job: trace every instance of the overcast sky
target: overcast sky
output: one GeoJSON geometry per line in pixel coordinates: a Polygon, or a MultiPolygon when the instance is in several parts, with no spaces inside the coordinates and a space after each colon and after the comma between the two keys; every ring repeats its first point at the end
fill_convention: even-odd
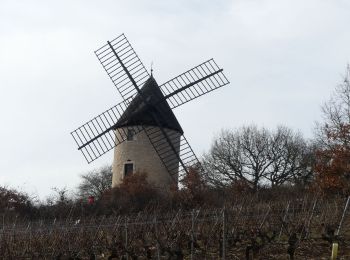
{"type": "Polygon", "coordinates": [[[210,58],[214,58],[232,83],[178,108],[174,111],[197,155],[209,149],[213,137],[223,128],[233,128],[252,123],[270,128],[282,124],[301,131],[306,137],[312,137],[314,122],[321,119],[320,107],[341,80],[350,57],[350,0],[261,0],[211,1],[207,0],[97,1],[86,0],[34,1],[0,0],[0,176],[0,184],[21,189],[44,198],[55,187],[75,188],[79,180],[79,175],[93,169],[112,162],[113,151],[89,165],[78,151],[69,132],[122,100],[120,96],[93,53],[100,46],[122,33],[126,35],[147,68],[153,63],[155,77],[159,84],[210,58]]]}

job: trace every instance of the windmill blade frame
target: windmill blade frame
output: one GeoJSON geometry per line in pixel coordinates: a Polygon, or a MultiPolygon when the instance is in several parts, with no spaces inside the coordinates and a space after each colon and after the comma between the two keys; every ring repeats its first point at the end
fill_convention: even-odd
{"type": "Polygon", "coordinates": [[[123,33],[121,35],[110,41],[95,51],[95,54],[115,86],[120,94],[124,100],[130,99],[137,94],[137,90],[135,89],[134,84],[122,66],[124,65],[139,88],[143,85],[150,75],[146,69],[136,53],[128,40],[123,33]]]}
{"type": "Polygon", "coordinates": [[[144,127],[144,130],[156,152],[167,170],[172,178],[175,176],[179,176],[180,178],[188,172],[191,167],[196,168],[200,167],[201,169],[200,163],[192,148],[183,134],[179,137],[179,133],[173,132],[167,134],[169,139],[174,147],[177,147],[176,152],[169,146],[167,142],[164,142],[165,138],[163,131],[158,127],[147,126],[149,127],[144,127]]]}
{"type": "MultiPolygon", "coordinates": [[[[90,163],[109,151],[119,144],[123,142],[127,139],[127,134],[124,128],[116,128],[116,124],[128,106],[129,102],[127,101],[123,101],[95,117],[91,120],[79,127],[75,130],[70,133],[78,146],[78,150],[80,150],[84,156],[87,162],[90,163]],[[119,139],[114,131],[119,131],[119,139]]],[[[133,131],[137,133],[143,130],[142,127],[134,126],[133,131]]]]}
{"type": "MultiPolygon", "coordinates": [[[[123,34],[112,41],[108,41],[106,45],[105,45],[95,52],[101,63],[124,99],[126,98],[126,95],[132,95],[128,98],[131,99],[138,94],[146,106],[154,108],[154,111],[150,110],[150,114],[154,121],[158,127],[173,153],[178,159],[180,164],[187,173],[187,168],[184,164],[179,156],[166,131],[164,130],[157,117],[162,114],[159,106],[152,105],[148,99],[144,95],[140,89],[144,83],[140,85],[138,83],[144,78],[138,79],[133,75],[138,72],[131,72],[129,68],[133,65],[127,64],[131,61],[124,57],[125,54],[130,52],[132,53],[126,57],[132,56],[136,61],[130,64],[138,63],[142,72],[144,67],[136,54],[124,35],[123,34]],[[116,71],[121,68],[117,73],[112,76],[110,70],[116,71]],[[116,74],[118,79],[112,79],[116,74]],[[118,83],[122,83],[122,90],[118,83]],[[123,51],[127,48],[127,52],[123,51]],[[117,69],[113,68],[117,65],[117,69]],[[126,80],[126,84],[122,82],[126,80]],[[123,88],[125,84],[127,87],[123,88]],[[122,46],[126,45],[126,47],[122,46]],[[107,54],[103,53],[107,52],[107,54]]],[[[144,68],[145,73],[141,73],[141,75],[147,73],[147,76],[141,76],[148,79],[150,77],[144,68]]],[[[134,68],[130,69],[134,71],[134,68]]],[[[146,131],[146,135],[149,137],[146,131]]]]}
{"type": "Polygon", "coordinates": [[[169,104],[171,108],[175,108],[212,91],[222,87],[230,83],[224,74],[222,69],[217,65],[214,59],[210,59],[177,76],[161,85],[160,88],[162,92],[169,104]]]}
{"type": "Polygon", "coordinates": [[[168,113],[173,109],[196,98],[221,87],[229,83],[221,68],[217,65],[213,59],[208,60],[166,82],[160,86],[155,82],[153,76],[149,74],[126,37],[123,33],[94,52],[124,101],[107,110],[75,130],[71,134],[88,163],[93,161],[126,140],[130,127],[135,134],[144,131],[150,142],[170,176],[181,176],[189,171],[191,167],[202,169],[199,161],[188,142],[173,112],[168,113]],[[148,92],[141,87],[148,85],[151,90],[153,83],[156,90],[148,92]],[[127,107],[138,109],[134,114],[126,111],[127,107]],[[140,116],[142,111],[147,111],[146,116],[140,116]],[[123,114],[131,116],[130,120],[123,114]],[[141,121],[144,124],[136,124],[141,121]],[[154,80],[150,84],[149,80],[154,80]]]}

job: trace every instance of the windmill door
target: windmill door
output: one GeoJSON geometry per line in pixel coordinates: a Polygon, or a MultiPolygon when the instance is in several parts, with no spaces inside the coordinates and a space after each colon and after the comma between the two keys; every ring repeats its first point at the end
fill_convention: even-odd
{"type": "Polygon", "coordinates": [[[132,175],[133,171],[133,163],[125,163],[124,166],[124,177],[126,177],[132,175]]]}

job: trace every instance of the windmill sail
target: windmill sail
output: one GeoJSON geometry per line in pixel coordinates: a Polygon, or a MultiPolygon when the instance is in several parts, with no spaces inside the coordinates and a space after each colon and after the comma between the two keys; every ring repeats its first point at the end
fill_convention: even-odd
{"type": "Polygon", "coordinates": [[[213,59],[211,59],[195,67],[172,79],[161,85],[160,87],[163,94],[167,100],[171,108],[177,107],[198,97],[221,87],[229,83],[229,82],[223,73],[223,69],[220,69],[213,59]]]}
{"type": "Polygon", "coordinates": [[[166,131],[167,138],[161,128],[157,127],[143,127],[152,145],[159,156],[162,162],[169,173],[171,177],[179,176],[180,178],[185,175],[186,171],[187,173],[191,167],[195,168],[200,166],[200,163],[184,135],[181,135],[180,140],[179,137],[180,133],[174,132],[170,132],[166,131]],[[172,146],[176,148],[176,153],[166,140],[168,137],[172,146]]]}
{"type": "Polygon", "coordinates": [[[142,126],[149,140],[172,178],[186,172],[188,172],[189,168],[199,164],[199,162],[192,149],[183,135],[183,131],[181,127],[159,88],[157,83],[151,75],[139,92],[130,103],[127,109],[121,117],[117,124],[118,127],[142,126]]]}
{"type": "Polygon", "coordinates": [[[126,100],[134,96],[137,92],[133,82],[128,75],[126,69],[139,88],[144,84],[149,77],[149,74],[140,60],[138,56],[132,47],[127,39],[124,34],[122,34],[116,38],[95,51],[97,57],[112,81],[124,100],[126,100]],[[126,70],[122,67],[125,66],[126,70]]]}
{"type": "MultiPolygon", "coordinates": [[[[116,124],[128,106],[128,102],[124,101],[109,109],[94,118],[80,127],[70,133],[78,146],[78,150],[80,150],[83,154],[88,163],[93,161],[112,149],[117,145],[125,141],[127,137],[126,133],[124,133],[125,129],[123,128],[117,128],[116,124]],[[115,131],[119,131],[119,135],[115,135],[115,131]]],[[[137,126],[133,129],[136,133],[141,131],[143,127],[137,127],[137,126]]]]}
{"type": "Polygon", "coordinates": [[[171,109],[230,83],[223,73],[223,69],[219,68],[213,59],[207,61],[168,81],[159,87],[153,78],[147,71],[123,33],[94,52],[122,97],[124,101],[99,115],[71,133],[81,151],[89,163],[102,155],[127,139],[127,134],[123,132],[132,127],[135,134],[144,130],[148,138],[170,175],[176,178],[188,172],[191,167],[200,167],[200,163],[186,139],[183,135],[183,131],[171,109]]]}

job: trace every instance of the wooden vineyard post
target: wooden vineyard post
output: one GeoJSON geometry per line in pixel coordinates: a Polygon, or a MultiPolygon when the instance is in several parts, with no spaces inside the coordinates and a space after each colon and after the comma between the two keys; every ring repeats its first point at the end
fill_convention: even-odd
{"type": "Polygon", "coordinates": [[[312,209],[312,211],[306,227],[306,228],[305,232],[306,230],[305,238],[307,239],[309,236],[310,230],[310,226],[314,213],[317,202],[317,199],[315,199],[312,209]]]}
{"type": "Polygon", "coordinates": [[[279,241],[282,234],[284,222],[285,222],[287,217],[290,203],[289,200],[286,207],[286,210],[282,220],[282,223],[278,238],[278,242],[279,241]]]}
{"type": "Polygon", "coordinates": [[[192,210],[191,217],[191,250],[190,259],[193,260],[193,256],[194,244],[194,210],[192,210]]]}
{"type": "Polygon", "coordinates": [[[156,239],[157,253],[157,259],[159,260],[160,258],[160,249],[159,242],[157,225],[157,220],[155,216],[154,220],[155,234],[156,239]]]}
{"type": "Polygon", "coordinates": [[[269,213],[270,213],[270,209],[271,209],[270,205],[269,205],[267,210],[261,223],[259,227],[259,230],[262,228],[267,218],[269,213]]]}
{"type": "Polygon", "coordinates": [[[125,224],[125,247],[126,255],[126,259],[128,259],[128,251],[127,253],[128,249],[127,250],[128,246],[128,220],[126,217],[125,224]]]}
{"type": "Polygon", "coordinates": [[[344,208],[341,220],[338,227],[336,235],[338,236],[340,232],[343,221],[348,207],[349,206],[350,196],[348,196],[345,207],[344,208]]]}
{"type": "Polygon", "coordinates": [[[226,230],[225,223],[226,225],[225,220],[225,209],[224,207],[222,214],[222,216],[223,220],[222,218],[223,223],[222,225],[223,229],[222,246],[222,259],[225,260],[226,258],[226,250],[225,246],[226,242],[225,239],[226,241],[225,236],[225,228],[226,230]]]}

